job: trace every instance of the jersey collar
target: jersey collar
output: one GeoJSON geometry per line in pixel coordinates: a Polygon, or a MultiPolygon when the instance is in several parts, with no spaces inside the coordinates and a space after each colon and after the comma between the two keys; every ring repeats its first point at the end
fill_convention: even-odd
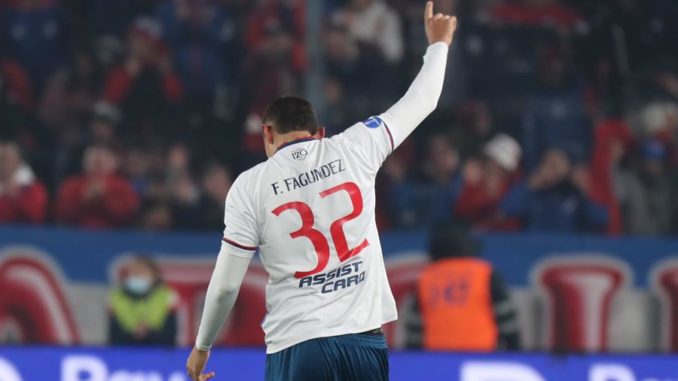
{"type": "Polygon", "coordinates": [[[294,140],[285,143],[280,146],[276,151],[277,152],[284,148],[301,143],[310,141],[314,140],[318,140],[321,138],[311,136],[294,140]]]}

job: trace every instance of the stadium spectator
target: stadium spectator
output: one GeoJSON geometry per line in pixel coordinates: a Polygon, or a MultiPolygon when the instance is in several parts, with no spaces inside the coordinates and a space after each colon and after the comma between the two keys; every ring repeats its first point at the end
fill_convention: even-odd
{"type": "Polygon", "coordinates": [[[39,224],[44,222],[46,215],[48,199],[46,189],[36,177],[28,164],[22,161],[20,150],[17,144],[13,142],[0,142],[0,223],[26,223],[39,224]]]}
{"type": "Polygon", "coordinates": [[[14,104],[23,111],[29,111],[33,109],[35,102],[31,79],[26,71],[20,64],[13,60],[0,58],[0,94],[3,94],[3,102],[10,102],[14,104]]]}
{"type": "Polygon", "coordinates": [[[61,184],[56,203],[56,217],[59,222],[88,228],[108,228],[129,226],[138,208],[139,200],[129,181],[116,173],[118,165],[116,156],[111,149],[104,146],[89,146],[85,152],[83,162],[83,174],[69,177],[61,184]]]}
{"type": "Polygon", "coordinates": [[[46,0],[21,0],[15,2],[14,6],[7,9],[0,20],[0,41],[5,49],[4,53],[17,60],[29,73],[36,93],[40,93],[43,86],[53,73],[66,64],[69,40],[67,21],[65,15],[58,2],[46,0]]]}
{"type": "Polygon", "coordinates": [[[584,21],[576,11],[564,4],[558,0],[520,0],[516,1],[505,1],[499,2],[489,10],[493,22],[506,25],[515,25],[540,27],[549,28],[556,28],[562,31],[570,31],[576,28],[585,28],[584,21]]]}
{"type": "Polygon", "coordinates": [[[592,138],[591,127],[586,115],[581,90],[575,79],[570,54],[562,45],[542,47],[539,52],[538,75],[540,88],[528,103],[523,118],[523,146],[525,162],[525,169],[529,172],[535,169],[546,148],[551,147],[560,147],[575,155],[580,161],[588,158],[592,138]]]}
{"type": "MultiPolygon", "coordinates": [[[[235,171],[262,160],[260,132],[262,106],[279,94],[299,94],[309,89],[326,100],[318,112],[331,134],[386,108],[401,91],[405,80],[419,65],[423,49],[418,0],[337,0],[323,2],[322,54],[310,57],[305,48],[309,2],[297,0],[195,0],[94,0],[90,1],[12,0],[0,3],[0,138],[17,142],[49,192],[55,192],[65,178],[79,172],[84,149],[90,145],[110,145],[123,154],[124,166],[143,202],[142,213],[131,222],[137,226],[154,226],[159,229],[212,228],[208,218],[182,219],[201,208],[207,193],[192,167],[172,181],[165,172],[163,156],[174,141],[184,141],[197,166],[204,166],[206,158],[218,160],[235,171]],[[322,67],[308,65],[311,59],[325,58],[322,67]]],[[[499,131],[520,139],[525,174],[533,174],[547,148],[555,147],[569,152],[589,199],[609,210],[607,234],[620,234],[627,225],[614,190],[615,169],[635,174],[639,168],[633,142],[649,139],[660,141],[666,152],[665,170],[671,177],[678,166],[678,74],[675,44],[677,5],[671,0],[601,2],[548,0],[478,1],[440,0],[435,3],[439,11],[458,14],[463,21],[451,53],[439,110],[426,123],[430,131],[415,135],[412,143],[387,162],[377,191],[385,196],[377,207],[380,226],[417,228],[439,219],[461,218],[480,228],[510,228],[512,219],[478,217],[496,206],[466,184],[459,202],[435,202],[438,185],[430,176],[426,142],[430,134],[449,133],[466,174],[485,166],[483,147],[499,131]],[[623,31],[623,46],[614,29],[623,31]]],[[[455,175],[457,185],[464,183],[464,175],[455,175]]]]}
{"type": "Polygon", "coordinates": [[[426,227],[438,222],[451,220],[454,200],[459,191],[461,183],[458,174],[460,157],[457,150],[450,138],[442,133],[429,137],[427,154],[422,171],[409,178],[401,174],[391,186],[389,197],[389,203],[395,214],[395,227],[426,227]]]}
{"type": "MultiPolygon", "coordinates": [[[[299,75],[307,69],[307,60],[304,44],[304,9],[303,2],[295,0],[283,2],[269,0],[259,1],[255,8],[248,14],[245,32],[245,41],[248,48],[246,73],[247,77],[246,84],[248,111],[260,115],[269,101],[280,94],[296,92],[300,90],[299,75]]],[[[261,132],[257,128],[256,135],[261,132]]]]}
{"type": "Polygon", "coordinates": [[[226,196],[232,184],[232,175],[228,168],[218,164],[212,164],[207,167],[202,177],[202,185],[203,193],[200,199],[197,213],[201,216],[198,228],[207,230],[219,228],[223,224],[223,219],[225,202],[226,196]]]}
{"type": "Polygon", "coordinates": [[[322,120],[327,130],[327,134],[330,136],[340,132],[360,119],[354,108],[359,107],[347,97],[344,85],[338,78],[330,77],[325,79],[323,87],[324,96],[326,103],[324,108],[319,116],[320,120],[322,120]]]}
{"type": "Polygon", "coordinates": [[[466,229],[448,223],[435,226],[433,230],[429,246],[430,263],[421,274],[417,286],[417,294],[405,319],[406,329],[406,345],[410,348],[423,348],[427,350],[469,351],[520,350],[520,335],[516,312],[510,297],[508,288],[499,275],[488,262],[476,257],[479,247],[478,242],[471,238],[466,229]]]}
{"type": "Polygon", "coordinates": [[[112,291],[109,304],[109,326],[108,333],[109,343],[115,345],[174,345],[176,341],[177,329],[176,307],[177,297],[172,289],[164,284],[157,264],[149,257],[137,256],[126,266],[119,286],[112,291]]]}
{"type": "Polygon", "coordinates": [[[249,153],[259,155],[262,150],[263,144],[260,137],[261,129],[260,117],[269,101],[280,94],[293,94],[301,92],[301,75],[306,69],[305,55],[301,53],[299,42],[293,32],[288,25],[278,22],[270,22],[264,31],[261,42],[255,48],[251,50],[246,62],[245,99],[248,111],[248,118],[246,122],[244,147],[249,153]]]}
{"type": "Polygon", "coordinates": [[[617,235],[623,233],[622,218],[619,202],[615,190],[615,179],[617,168],[629,151],[634,139],[626,121],[619,117],[609,117],[599,121],[595,128],[593,152],[590,167],[591,182],[590,180],[591,199],[607,208],[609,215],[609,220],[607,234],[617,235]]]}
{"type": "Polygon", "coordinates": [[[103,92],[104,100],[119,107],[124,117],[123,125],[127,127],[126,134],[135,137],[137,141],[152,145],[158,137],[171,138],[182,123],[177,114],[181,111],[180,105],[184,95],[182,82],[174,70],[170,49],[162,42],[160,26],[152,20],[144,18],[135,21],[128,34],[128,50],[123,64],[113,67],[107,74],[103,92]]]}
{"type": "Polygon", "coordinates": [[[385,73],[390,73],[389,69],[384,71],[383,58],[373,49],[361,49],[355,39],[350,36],[346,26],[340,23],[335,22],[330,24],[325,32],[324,43],[327,75],[340,83],[346,94],[346,98],[350,100],[356,114],[365,115],[371,114],[373,110],[378,110],[377,106],[384,96],[384,84],[389,82],[384,80],[385,73]]]}
{"type": "Polygon", "coordinates": [[[96,145],[104,145],[113,146],[120,141],[116,136],[116,131],[121,118],[119,110],[113,105],[102,101],[94,105],[92,119],[89,126],[89,141],[96,145]]]}
{"type": "Polygon", "coordinates": [[[559,149],[549,149],[544,154],[541,162],[528,179],[516,183],[502,200],[499,208],[502,213],[511,218],[518,218],[522,222],[524,229],[532,231],[546,231],[569,232],[601,231],[608,225],[608,214],[605,208],[589,199],[586,187],[578,169],[573,167],[572,160],[567,153],[559,149]]]}
{"type": "Polygon", "coordinates": [[[0,124],[2,132],[2,138],[9,139],[7,138],[17,139],[21,135],[26,133],[26,115],[32,111],[34,107],[35,99],[30,77],[24,68],[14,60],[3,58],[0,49],[0,124]]]}
{"type": "Polygon", "coordinates": [[[149,200],[142,208],[139,227],[147,231],[171,231],[174,227],[174,218],[172,208],[169,203],[155,200],[149,200]]]}
{"type": "Polygon", "coordinates": [[[82,156],[88,145],[101,145],[119,148],[122,143],[122,137],[118,128],[121,116],[117,107],[104,101],[98,102],[85,112],[84,108],[89,101],[81,99],[72,104],[57,102],[68,109],[66,110],[58,110],[57,114],[65,118],[54,119],[49,123],[55,130],[56,136],[59,140],[55,147],[55,151],[50,152],[52,158],[56,159],[49,162],[50,171],[56,176],[50,182],[50,189],[56,188],[63,178],[76,174],[80,171],[82,164],[82,156]],[[87,129],[83,128],[87,124],[87,129]]]}
{"type": "Polygon", "coordinates": [[[485,101],[476,99],[470,99],[459,105],[454,111],[453,116],[457,127],[454,132],[454,137],[459,146],[461,155],[465,157],[473,156],[482,153],[483,147],[493,138],[496,133],[494,123],[494,118],[491,110],[489,106],[485,101]]]}
{"type": "Polygon", "coordinates": [[[158,8],[156,16],[162,28],[164,38],[173,48],[175,65],[178,73],[181,78],[187,101],[196,109],[207,116],[214,106],[215,97],[218,90],[222,90],[233,87],[233,75],[231,66],[236,64],[233,55],[226,52],[234,52],[235,26],[230,14],[217,2],[209,0],[190,1],[184,0],[173,0],[162,3],[158,8]]]}
{"type": "Polygon", "coordinates": [[[106,0],[88,0],[78,8],[85,8],[81,11],[86,19],[86,25],[84,26],[91,36],[100,41],[108,40],[109,43],[123,37],[125,32],[134,21],[140,17],[146,17],[150,16],[157,5],[164,2],[166,0],[117,0],[113,2],[106,0]]]}
{"type": "Polygon", "coordinates": [[[509,136],[504,134],[498,134],[484,146],[482,156],[467,161],[464,168],[461,188],[454,204],[454,213],[456,218],[465,222],[476,228],[495,230],[500,229],[509,229],[513,230],[517,228],[515,221],[510,219],[506,220],[498,217],[499,213],[498,209],[500,202],[518,178],[521,149],[517,142],[509,136]]]}
{"type": "Polygon", "coordinates": [[[398,63],[404,55],[401,21],[397,13],[382,0],[351,0],[345,9],[334,15],[335,20],[346,26],[351,37],[364,46],[364,50],[375,49],[380,52],[388,63],[398,63]]]}
{"type": "Polygon", "coordinates": [[[100,65],[93,53],[88,47],[79,47],[74,49],[70,57],[69,64],[54,74],[47,83],[38,110],[40,120],[54,130],[63,130],[74,126],[78,127],[85,124],[93,106],[98,99],[101,91],[102,74],[100,65]]]}
{"type": "Polygon", "coordinates": [[[669,174],[667,150],[659,141],[645,141],[641,146],[639,162],[631,168],[616,170],[615,189],[623,215],[624,233],[636,235],[658,235],[674,233],[678,210],[675,201],[676,182],[674,177],[669,174]]]}

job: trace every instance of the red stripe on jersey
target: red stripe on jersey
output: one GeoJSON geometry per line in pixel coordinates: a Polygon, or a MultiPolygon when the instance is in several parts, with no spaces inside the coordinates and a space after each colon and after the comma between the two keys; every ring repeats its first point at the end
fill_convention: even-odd
{"type": "Polygon", "coordinates": [[[241,249],[246,250],[253,251],[257,249],[257,247],[246,246],[238,243],[229,239],[225,237],[221,240],[224,242],[241,249]]]}
{"type": "Polygon", "coordinates": [[[389,137],[390,143],[392,148],[392,152],[393,152],[395,148],[394,145],[394,140],[392,136],[392,134],[389,128],[386,123],[382,121],[387,132],[389,137]]]}

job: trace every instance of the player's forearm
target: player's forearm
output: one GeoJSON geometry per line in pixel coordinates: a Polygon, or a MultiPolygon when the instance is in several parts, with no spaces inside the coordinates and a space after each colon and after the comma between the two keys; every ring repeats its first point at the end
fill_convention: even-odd
{"type": "Polygon", "coordinates": [[[203,350],[209,349],[215,340],[225,320],[230,313],[236,301],[242,281],[249,265],[250,260],[232,255],[227,252],[228,247],[222,247],[205,297],[205,303],[196,341],[196,348],[203,350]]]}
{"type": "Polygon", "coordinates": [[[396,146],[400,144],[436,107],[442,91],[447,61],[448,47],[444,42],[438,42],[429,46],[424,57],[424,62],[420,71],[403,97],[381,116],[391,131],[396,146]]]}

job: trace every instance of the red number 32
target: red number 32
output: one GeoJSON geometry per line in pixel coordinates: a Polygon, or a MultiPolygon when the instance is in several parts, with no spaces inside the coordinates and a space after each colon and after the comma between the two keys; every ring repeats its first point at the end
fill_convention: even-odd
{"type": "MultiPolygon", "coordinates": [[[[294,210],[300,215],[302,223],[301,228],[289,234],[294,239],[300,237],[305,237],[311,241],[318,257],[318,263],[314,269],[307,271],[299,271],[295,272],[294,276],[299,279],[318,273],[325,269],[328,263],[330,255],[330,249],[328,241],[322,233],[314,228],[315,218],[313,213],[309,206],[303,202],[290,202],[279,206],[272,211],[274,215],[278,216],[286,210],[294,210]]],[[[347,182],[331,188],[330,188],[319,193],[321,198],[325,198],[333,194],[344,190],[348,195],[354,209],[347,215],[332,222],[330,229],[331,237],[341,263],[359,254],[369,244],[366,238],[357,246],[353,248],[349,248],[343,228],[345,223],[359,216],[363,210],[363,199],[359,188],[354,182],[347,182]]]]}

